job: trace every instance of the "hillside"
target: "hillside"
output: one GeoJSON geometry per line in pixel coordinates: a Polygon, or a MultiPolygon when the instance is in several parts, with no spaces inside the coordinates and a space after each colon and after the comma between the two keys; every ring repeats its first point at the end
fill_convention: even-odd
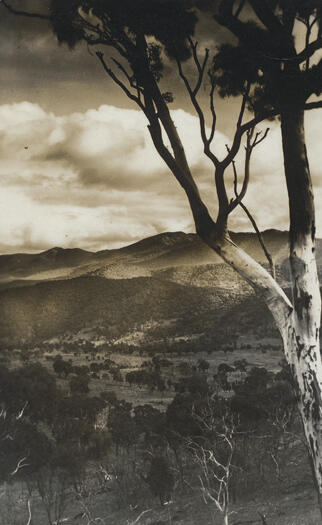
{"type": "MultiPolygon", "coordinates": [[[[95,272],[107,277],[116,278],[126,278],[142,275],[150,275],[154,271],[172,267],[203,265],[207,264],[222,265],[222,260],[194,234],[187,234],[180,232],[173,232],[156,235],[120,249],[106,250],[94,253],[78,249],[70,249],[54,248],[38,254],[16,254],[0,256],[0,281],[2,289],[13,282],[20,287],[26,281],[36,281],[54,279],[64,279],[95,272]]],[[[287,256],[287,232],[264,231],[264,238],[268,248],[274,256],[276,263],[280,264],[287,256]]],[[[260,262],[265,262],[265,257],[255,234],[249,233],[231,234],[234,241],[260,262]]],[[[318,242],[318,260],[322,259],[322,245],[318,242]]]]}
{"type": "MultiPolygon", "coordinates": [[[[58,336],[80,337],[84,329],[99,333],[106,342],[125,341],[129,344],[160,344],[165,341],[196,341],[207,346],[226,340],[228,331],[233,337],[244,332],[249,334],[271,332],[275,334],[268,311],[257,303],[249,286],[229,267],[193,234],[174,232],[157,235],[123,248],[94,253],[78,249],[55,248],[39,254],[17,254],[0,256],[0,338],[8,343],[16,341],[38,341],[58,336]]],[[[271,230],[263,233],[264,239],[276,262],[280,282],[287,287],[287,233],[271,230]]],[[[250,233],[232,233],[233,240],[259,261],[266,263],[256,236],[250,233]]],[[[322,245],[318,241],[318,261],[322,256],[322,245]]]]}

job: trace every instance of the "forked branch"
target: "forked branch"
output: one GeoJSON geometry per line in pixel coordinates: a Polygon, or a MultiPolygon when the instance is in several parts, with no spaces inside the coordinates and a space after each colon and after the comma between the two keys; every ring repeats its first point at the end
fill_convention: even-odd
{"type": "MultiPolygon", "coordinates": [[[[145,113],[145,108],[140,97],[140,91],[138,91],[138,95],[134,95],[115,73],[107,64],[104,58],[104,55],[100,50],[95,53],[101,63],[105,71],[114,82],[121,88],[128,98],[135,102],[140,108],[145,113]]],[[[112,59],[116,65],[120,68],[125,75],[129,81],[131,87],[134,87],[130,79],[130,77],[125,69],[116,59],[112,59]]]]}
{"type": "Polygon", "coordinates": [[[192,55],[197,71],[197,80],[195,85],[193,88],[183,70],[181,62],[177,59],[177,64],[179,75],[183,81],[193,106],[194,107],[199,119],[200,131],[201,136],[204,147],[204,152],[216,167],[219,163],[217,156],[212,152],[211,147],[215,132],[216,124],[216,114],[214,104],[214,96],[215,84],[213,76],[209,76],[211,82],[210,97],[210,107],[212,119],[210,133],[207,137],[205,116],[197,98],[198,93],[203,82],[205,70],[209,57],[209,51],[207,48],[205,51],[204,57],[202,62],[200,62],[197,52],[198,42],[194,43],[191,39],[189,39],[192,55]]]}
{"type": "MultiPolygon", "coordinates": [[[[250,164],[251,156],[255,147],[261,143],[267,136],[270,128],[266,128],[265,132],[257,132],[253,141],[253,137],[255,128],[252,128],[246,132],[247,140],[246,138],[245,157],[245,164],[244,177],[241,191],[238,194],[236,185],[235,190],[235,199],[230,202],[229,209],[229,213],[235,209],[241,202],[245,196],[248,188],[250,176],[250,164]]],[[[227,150],[229,155],[231,149],[226,145],[227,150]]],[[[235,166],[235,162],[232,158],[232,165],[235,166]]]]}
{"type": "MultiPolygon", "coordinates": [[[[236,129],[232,144],[225,158],[221,163],[225,170],[232,162],[236,156],[239,150],[242,138],[245,133],[253,129],[256,124],[254,123],[256,118],[243,124],[244,117],[247,103],[249,99],[250,83],[247,81],[244,91],[237,121],[236,129]]],[[[259,119],[257,123],[264,119],[257,117],[259,119]]]]}
{"type": "MultiPolygon", "coordinates": [[[[309,44],[307,39],[305,48],[300,52],[293,59],[295,63],[300,63],[306,61],[308,61],[313,55],[316,51],[322,48],[322,37],[321,37],[316,39],[316,40],[309,44]]],[[[308,28],[307,37],[308,39],[310,36],[311,30],[312,29],[308,28]]]]}
{"type": "Polygon", "coordinates": [[[257,235],[259,241],[269,265],[271,275],[275,280],[275,266],[271,255],[266,246],[262,235],[253,216],[246,206],[242,201],[246,193],[249,182],[250,174],[250,162],[253,149],[265,139],[269,131],[268,127],[264,133],[260,132],[257,132],[253,141],[252,140],[254,129],[247,131],[247,138],[245,158],[244,178],[241,192],[238,192],[238,175],[235,160],[232,161],[233,172],[234,176],[234,189],[235,199],[231,204],[234,208],[238,205],[243,209],[250,221],[257,235]]]}

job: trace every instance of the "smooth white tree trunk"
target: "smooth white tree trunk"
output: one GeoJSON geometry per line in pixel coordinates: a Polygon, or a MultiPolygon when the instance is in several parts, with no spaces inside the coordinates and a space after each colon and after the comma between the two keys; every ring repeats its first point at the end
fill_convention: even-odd
{"type": "Polygon", "coordinates": [[[293,377],[297,385],[298,403],[318,491],[322,500],[322,494],[322,368],[319,339],[321,311],[321,299],[315,257],[314,239],[309,236],[302,237],[294,247],[290,259],[292,270],[293,305],[277,282],[266,270],[232,242],[227,235],[224,240],[212,242],[208,240],[208,244],[253,287],[257,295],[263,299],[271,312],[282,337],[286,359],[291,368],[293,377]]]}
{"type": "Polygon", "coordinates": [[[293,295],[294,309],[285,330],[282,334],[286,356],[298,385],[298,403],[315,476],[318,491],[321,499],[322,491],[322,400],[321,396],[322,388],[322,368],[319,339],[321,315],[321,298],[315,256],[314,240],[310,236],[302,237],[294,246],[290,258],[293,281],[293,295]]]}

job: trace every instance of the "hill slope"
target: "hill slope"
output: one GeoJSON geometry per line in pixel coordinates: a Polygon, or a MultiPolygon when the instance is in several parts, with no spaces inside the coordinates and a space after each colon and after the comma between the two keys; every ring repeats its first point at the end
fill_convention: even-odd
{"type": "MultiPolygon", "coordinates": [[[[94,272],[108,278],[127,278],[150,275],[155,271],[176,267],[196,266],[209,264],[216,265],[222,265],[222,260],[194,234],[187,234],[180,232],[170,232],[161,234],[145,239],[126,247],[112,250],[106,250],[95,253],[77,249],[68,249],[56,248],[37,254],[17,254],[0,256],[0,283],[3,288],[14,282],[17,287],[32,281],[37,281],[53,279],[66,279],[94,272]]],[[[262,234],[267,247],[273,256],[276,264],[281,265],[287,257],[288,249],[288,233],[274,230],[268,230],[262,234]]],[[[256,235],[252,233],[231,233],[232,240],[259,262],[266,263],[265,257],[256,235]]],[[[318,264],[322,266],[322,241],[318,240],[317,245],[317,256],[318,264]]]]}
{"type": "MultiPolygon", "coordinates": [[[[139,326],[144,326],[145,339],[153,342],[167,338],[177,338],[210,337],[223,339],[223,334],[254,330],[261,332],[267,329],[274,331],[269,313],[255,299],[249,286],[243,282],[235,272],[221,261],[196,235],[176,232],[161,234],[120,249],[103,251],[95,253],[77,249],[65,250],[57,247],[39,254],[21,254],[0,256],[0,337],[8,343],[21,340],[42,340],[59,335],[79,333],[86,327],[103,334],[106,340],[113,341],[126,337],[131,342],[131,333],[137,332],[139,326]],[[253,319],[253,328],[247,319],[253,319]]],[[[270,230],[263,234],[267,246],[279,266],[279,276],[283,285],[287,286],[287,233],[270,230]]],[[[248,233],[232,234],[233,240],[259,261],[264,262],[265,258],[255,235],[248,233]]],[[[322,246],[319,240],[317,248],[318,262],[322,262],[322,246]]]]}

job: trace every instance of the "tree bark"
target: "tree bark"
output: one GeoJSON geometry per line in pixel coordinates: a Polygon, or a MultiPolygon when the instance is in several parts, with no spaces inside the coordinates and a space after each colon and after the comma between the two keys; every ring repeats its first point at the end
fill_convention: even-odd
{"type": "Polygon", "coordinates": [[[322,370],[319,337],[321,314],[321,300],[315,255],[315,217],[313,191],[305,145],[304,120],[304,112],[293,105],[281,112],[281,125],[284,159],[285,173],[289,197],[290,217],[290,261],[294,310],[282,334],[286,356],[291,368],[298,387],[298,402],[308,446],[318,492],[321,512],[322,482],[322,370]]]}
{"type": "Polygon", "coordinates": [[[252,286],[258,297],[262,298],[271,312],[274,318],[280,333],[284,333],[290,321],[293,309],[293,306],[282,289],[268,271],[234,243],[227,234],[223,237],[217,237],[214,231],[207,237],[203,237],[204,242],[211,248],[245,280],[252,286]]]}
{"type": "Polygon", "coordinates": [[[194,218],[197,232],[201,238],[251,285],[258,296],[262,298],[271,312],[283,339],[285,356],[292,369],[293,376],[298,387],[298,403],[310,455],[320,503],[322,499],[322,403],[321,395],[322,381],[322,368],[319,344],[319,337],[321,310],[321,301],[315,256],[315,218],[313,194],[305,143],[304,128],[304,111],[298,107],[304,106],[301,100],[298,105],[293,100],[281,114],[281,124],[286,182],[289,196],[290,218],[290,258],[293,298],[293,306],[279,285],[265,269],[233,243],[228,234],[226,220],[213,222],[200,196],[198,190],[186,162],[184,150],[168,111],[161,111],[158,115],[170,140],[174,155],[173,159],[163,142],[158,123],[151,120],[149,129],[156,148],[186,192],[194,218]]]}

